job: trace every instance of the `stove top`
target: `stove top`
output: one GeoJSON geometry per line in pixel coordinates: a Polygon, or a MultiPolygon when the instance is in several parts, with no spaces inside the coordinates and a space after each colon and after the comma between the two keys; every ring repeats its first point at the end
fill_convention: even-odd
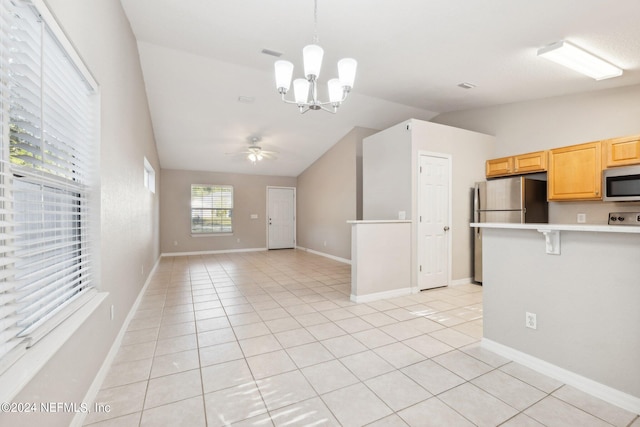
{"type": "Polygon", "coordinates": [[[613,212],[609,213],[608,222],[609,225],[621,225],[636,226],[640,226],[640,212],[613,212]]]}

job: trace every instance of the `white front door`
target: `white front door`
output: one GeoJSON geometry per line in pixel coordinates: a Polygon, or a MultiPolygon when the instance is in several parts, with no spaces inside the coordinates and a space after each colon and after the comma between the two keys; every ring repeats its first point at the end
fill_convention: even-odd
{"type": "Polygon", "coordinates": [[[295,188],[267,187],[267,202],[268,208],[267,217],[268,249],[274,249],[295,248],[295,188]]]}
{"type": "Polygon", "coordinates": [[[418,223],[418,286],[420,290],[433,288],[447,285],[449,281],[449,271],[450,253],[449,249],[450,219],[450,176],[451,158],[446,155],[423,155],[419,155],[418,223]]]}

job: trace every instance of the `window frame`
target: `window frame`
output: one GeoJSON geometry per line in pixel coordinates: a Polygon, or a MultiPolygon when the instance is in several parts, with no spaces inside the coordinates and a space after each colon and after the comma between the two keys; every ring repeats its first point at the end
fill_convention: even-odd
{"type": "MultiPolygon", "coordinates": [[[[233,235],[234,187],[231,185],[209,184],[191,184],[190,195],[190,231],[192,237],[221,236],[229,236],[233,235]],[[207,230],[198,230],[194,228],[194,214],[198,209],[201,214],[206,210],[212,211],[209,217],[213,219],[216,215],[214,213],[226,211],[228,212],[225,218],[228,219],[228,227],[221,223],[219,224],[220,230],[209,229],[207,230]],[[230,191],[230,201],[225,199],[225,195],[214,196],[217,200],[213,199],[207,200],[202,197],[194,199],[194,188],[207,188],[214,192],[216,189],[224,191],[230,191]],[[199,202],[203,204],[211,202],[209,206],[193,206],[199,202]],[[218,205],[214,205],[217,201],[218,205]]],[[[211,227],[212,228],[217,224],[212,224],[211,227]]]]}
{"type": "MultiPolygon", "coordinates": [[[[11,161],[10,146],[10,134],[15,122],[10,119],[9,110],[11,101],[8,95],[0,101],[1,134],[0,173],[2,180],[0,184],[11,191],[16,181],[22,182],[22,187],[40,186],[42,195],[54,197],[43,203],[45,215],[55,214],[50,207],[58,203],[64,203],[66,207],[60,224],[72,238],[66,244],[73,248],[70,253],[89,253],[91,268],[87,271],[82,258],[68,270],[76,272],[83,269],[79,283],[88,284],[75,291],[71,286],[65,297],[60,298],[61,304],[15,335],[12,342],[18,343],[0,358],[0,401],[11,401],[47,363],[101,305],[107,296],[108,292],[100,292],[99,252],[100,244],[100,184],[99,165],[100,141],[100,91],[99,86],[46,5],[43,0],[30,0],[17,3],[33,12],[41,29],[47,33],[41,40],[53,41],[59,50],[54,55],[62,54],[65,63],[71,65],[75,72],[61,74],[64,82],[72,81],[86,85],[89,116],[80,118],[80,123],[89,126],[80,145],[70,145],[83,151],[83,156],[77,156],[70,151],[58,151],[57,136],[52,133],[42,135],[41,150],[53,150],[45,153],[59,155],[58,160],[66,161],[71,167],[56,169],[62,163],[47,163],[51,167],[43,169],[24,166],[11,161]],[[84,176],[77,175],[76,167],[81,157],[88,160],[84,176]],[[56,199],[56,194],[75,202],[56,199]],[[81,229],[79,224],[86,217],[86,222],[81,229]],[[87,282],[87,273],[94,276],[87,282]],[[37,344],[37,349],[30,349],[37,344]]],[[[2,35],[8,35],[11,27],[7,25],[5,10],[11,15],[11,1],[2,0],[2,35]]],[[[15,206],[23,202],[15,201],[10,197],[2,203],[9,216],[16,217],[15,206]]],[[[48,226],[57,221],[52,215],[41,223],[48,226]]],[[[3,68],[6,64],[6,51],[1,48],[3,68]]],[[[55,51],[46,47],[41,52],[48,55],[55,51]]],[[[38,90],[43,87],[41,79],[34,87],[38,90]]],[[[2,255],[4,257],[16,257],[16,252],[2,255]]],[[[12,289],[10,284],[8,292],[19,292],[19,287],[12,289]]],[[[13,228],[5,232],[12,239],[13,228]]],[[[45,92],[53,90],[45,83],[45,92]]],[[[68,260],[69,254],[65,252],[64,258],[68,260]]],[[[46,82],[50,81],[45,73],[46,82]]],[[[57,233],[57,226],[52,229],[57,233]]],[[[22,280],[30,285],[30,281],[22,280]]],[[[3,86],[3,91],[9,86],[3,86]]]]}

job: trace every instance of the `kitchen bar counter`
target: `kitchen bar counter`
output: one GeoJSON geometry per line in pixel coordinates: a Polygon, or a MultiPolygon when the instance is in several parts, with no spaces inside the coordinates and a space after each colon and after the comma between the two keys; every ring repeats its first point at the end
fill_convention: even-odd
{"type": "Polygon", "coordinates": [[[509,223],[470,223],[471,228],[472,227],[506,229],[537,230],[566,231],[593,232],[629,233],[640,233],[640,227],[638,226],[599,225],[577,224],[531,224],[509,223]]]}
{"type": "Polygon", "coordinates": [[[640,261],[640,227],[631,226],[541,224],[470,224],[482,228],[483,262],[483,347],[635,413],[640,413],[640,261]],[[536,322],[527,324],[534,317],[536,322]]]}

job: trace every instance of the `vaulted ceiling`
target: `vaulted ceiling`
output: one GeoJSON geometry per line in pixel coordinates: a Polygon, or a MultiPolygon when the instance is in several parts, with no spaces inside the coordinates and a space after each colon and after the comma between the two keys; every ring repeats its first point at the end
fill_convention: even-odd
{"type": "Polygon", "coordinates": [[[314,39],[314,0],[120,0],[136,36],[160,160],[162,168],[293,176],[297,176],[355,126],[383,129],[409,118],[428,120],[441,113],[631,85],[640,84],[640,1],[634,0],[395,0],[318,0],[318,36],[325,53],[319,88],[322,98],[327,79],[337,76],[336,62],[343,57],[353,57],[359,62],[354,90],[336,115],[314,110],[301,115],[295,106],[284,104],[276,92],[273,73],[275,57],[262,53],[263,48],[277,52],[295,64],[294,77],[302,77],[302,48],[314,39]],[[536,56],[537,49],[560,40],[568,40],[625,69],[623,76],[598,82],[536,56]],[[267,150],[278,151],[277,158],[252,165],[244,156],[232,154],[245,151],[253,137],[261,138],[260,145],[267,150]],[[477,86],[471,90],[458,87],[463,81],[477,86]]]}

